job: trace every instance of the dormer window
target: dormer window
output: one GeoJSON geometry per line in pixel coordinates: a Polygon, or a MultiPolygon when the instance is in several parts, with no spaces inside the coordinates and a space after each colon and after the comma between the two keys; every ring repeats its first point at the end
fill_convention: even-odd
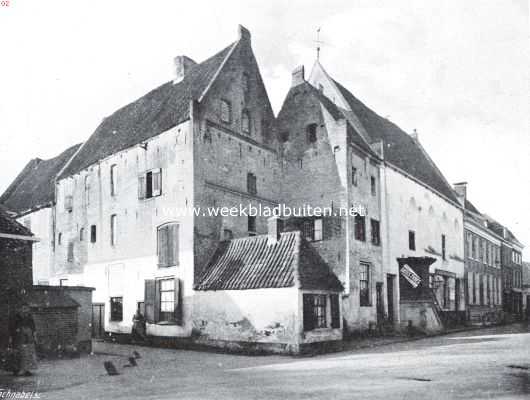
{"type": "Polygon", "coordinates": [[[229,123],[231,122],[231,105],[229,101],[223,99],[221,100],[220,101],[220,118],[222,122],[229,123]]]}
{"type": "Polygon", "coordinates": [[[315,143],[317,139],[317,124],[308,124],[306,128],[306,134],[307,142],[310,143],[315,143]]]}
{"type": "Polygon", "coordinates": [[[250,135],[251,131],[251,126],[250,115],[248,111],[246,110],[242,112],[241,126],[242,132],[248,135],[250,135]]]}

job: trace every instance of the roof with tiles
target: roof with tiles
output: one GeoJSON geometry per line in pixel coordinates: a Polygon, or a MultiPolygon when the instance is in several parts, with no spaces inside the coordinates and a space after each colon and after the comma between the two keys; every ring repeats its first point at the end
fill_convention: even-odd
{"type": "MultiPolygon", "coordinates": [[[[377,114],[361,102],[349,91],[335,80],[335,84],[354,114],[360,122],[370,137],[372,143],[383,140],[385,147],[384,149],[385,159],[411,176],[434,189],[452,201],[458,204],[458,201],[452,188],[425,151],[418,142],[393,123],[377,114]]],[[[348,117],[348,110],[345,110],[345,116],[348,117]]]]}
{"type": "Polygon", "coordinates": [[[268,235],[240,238],[220,243],[201,280],[196,286],[196,290],[242,290],[266,288],[276,288],[297,287],[301,289],[312,289],[342,291],[343,287],[338,279],[318,254],[301,236],[299,231],[283,232],[276,243],[270,243],[268,235]]]}
{"type": "Polygon", "coordinates": [[[24,226],[18,222],[10,216],[9,216],[4,207],[0,207],[0,234],[16,235],[25,236],[33,236],[32,232],[24,226]]]}
{"type": "Polygon", "coordinates": [[[224,49],[201,63],[192,66],[181,81],[177,83],[170,81],[160,86],[133,102],[123,107],[104,119],[79,152],[61,174],[60,179],[72,175],[109,156],[162,133],[189,119],[190,115],[190,104],[191,100],[197,99],[206,89],[230,52],[240,42],[235,42],[224,49]]]}
{"type": "Polygon", "coordinates": [[[76,144],[52,159],[44,160],[38,158],[31,160],[0,197],[0,203],[17,214],[38,209],[51,204],[54,200],[55,195],[54,180],[57,175],[78,149],[81,144],[76,144]]]}

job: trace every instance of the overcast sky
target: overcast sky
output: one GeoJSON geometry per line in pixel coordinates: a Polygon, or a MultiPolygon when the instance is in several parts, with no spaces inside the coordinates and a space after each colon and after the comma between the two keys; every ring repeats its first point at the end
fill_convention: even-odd
{"type": "Polygon", "coordinates": [[[469,197],[477,207],[507,225],[527,246],[525,259],[530,260],[529,14],[527,0],[407,1],[225,1],[102,1],[10,0],[9,7],[0,7],[0,158],[1,162],[0,193],[4,190],[30,158],[51,158],[70,145],[86,140],[104,117],[171,78],[173,56],[184,54],[200,62],[236,39],[237,24],[241,23],[251,30],[253,47],[276,114],[290,85],[290,71],[302,63],[309,71],[315,59],[316,28],[321,27],[322,52],[321,61],[327,71],[375,111],[396,123],[408,132],[417,129],[422,143],[450,182],[467,181],[469,197]]]}

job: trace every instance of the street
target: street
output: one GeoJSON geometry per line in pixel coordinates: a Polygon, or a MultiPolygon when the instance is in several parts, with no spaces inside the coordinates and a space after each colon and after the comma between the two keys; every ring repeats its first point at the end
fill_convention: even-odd
{"type": "Polygon", "coordinates": [[[278,356],[262,356],[256,357],[153,348],[103,343],[94,343],[95,355],[74,359],[41,362],[36,377],[13,378],[2,372],[0,376],[0,384],[3,389],[36,391],[42,399],[280,399],[484,399],[497,398],[507,399],[526,398],[530,392],[530,333],[525,325],[515,324],[417,340],[378,347],[305,358],[278,356]],[[113,362],[121,373],[117,376],[107,376],[102,363],[107,360],[113,362]],[[128,363],[127,358],[136,349],[141,356],[136,367],[123,367],[128,363]]]}

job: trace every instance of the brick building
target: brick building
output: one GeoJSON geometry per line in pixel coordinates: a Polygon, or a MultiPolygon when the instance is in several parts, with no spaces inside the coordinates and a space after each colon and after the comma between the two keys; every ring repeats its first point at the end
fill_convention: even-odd
{"type": "Polygon", "coordinates": [[[32,282],[32,271],[31,267],[32,257],[32,246],[36,239],[28,229],[14,220],[7,212],[4,207],[0,206],[0,350],[6,347],[9,335],[8,330],[9,322],[9,316],[18,311],[21,304],[26,298],[26,294],[31,290],[32,282]]]}
{"type": "Polygon", "coordinates": [[[490,228],[487,217],[480,212],[467,198],[467,182],[455,184],[455,189],[465,209],[464,226],[466,292],[467,316],[472,323],[487,323],[500,322],[503,299],[503,280],[501,264],[501,246],[504,238],[490,228]]]}

